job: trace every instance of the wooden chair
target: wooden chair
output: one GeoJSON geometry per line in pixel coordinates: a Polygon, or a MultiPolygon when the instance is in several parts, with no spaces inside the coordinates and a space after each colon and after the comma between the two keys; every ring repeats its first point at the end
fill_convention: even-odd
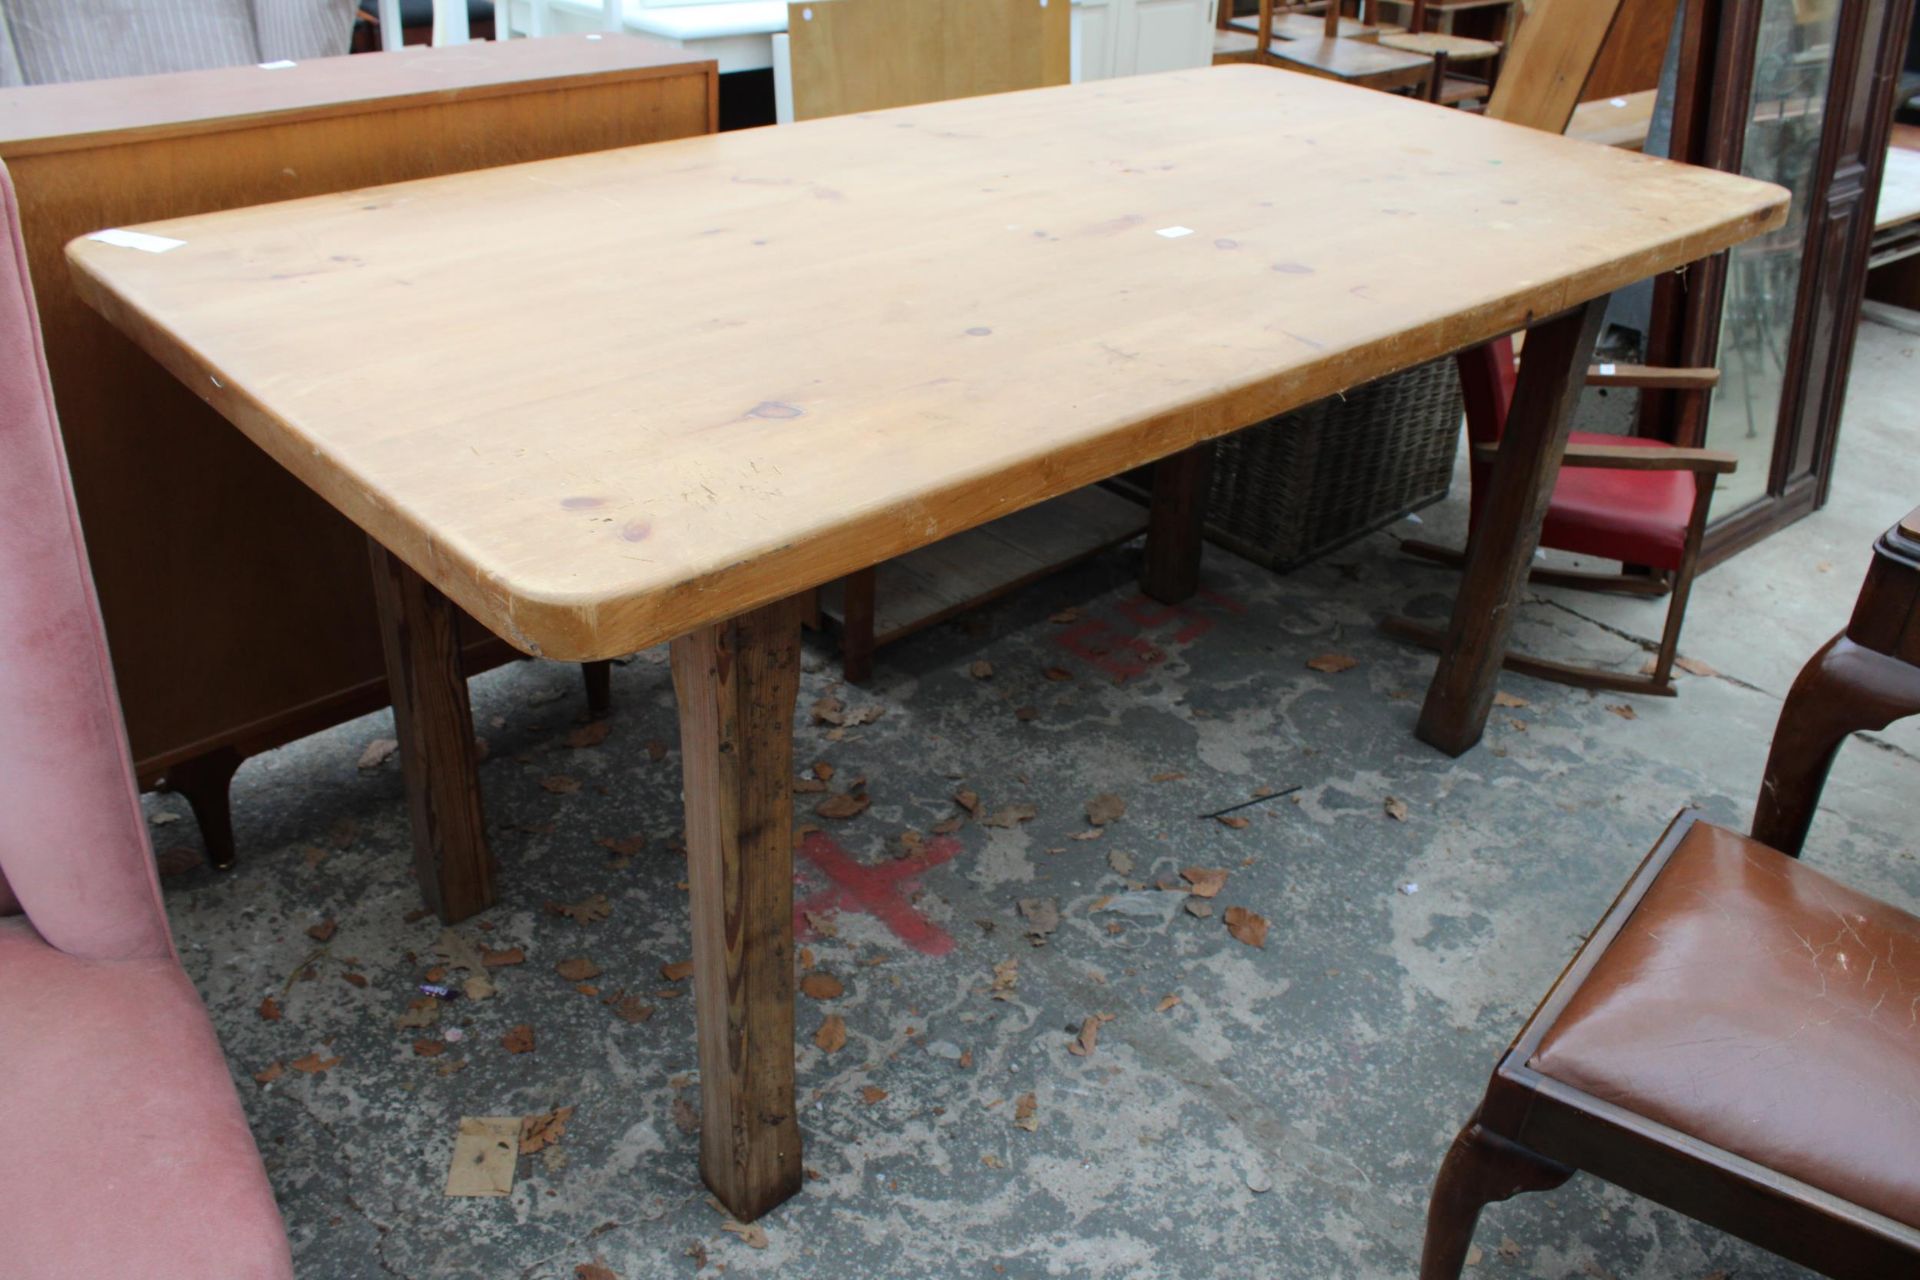
{"type": "MultiPolygon", "coordinates": [[[[1672,597],[1652,673],[1634,677],[1509,653],[1504,665],[1527,674],[1587,687],[1670,696],[1675,692],[1671,677],[1716,475],[1732,472],[1738,460],[1726,453],[1673,447],[1658,441],[1575,432],[1572,436],[1543,529],[1541,546],[1623,562],[1619,575],[1536,568],[1529,577],[1533,583],[1672,597]]],[[[1622,0],[1540,0],[1515,40],[1486,113],[1495,118],[1560,134],[1569,122],[1585,81],[1621,8],[1622,0]]],[[[1474,503],[1469,536],[1478,525],[1479,496],[1487,485],[1512,398],[1515,365],[1512,340],[1503,338],[1458,356],[1466,400],[1474,503]]],[[[1589,370],[1588,385],[1706,394],[1718,381],[1716,369],[1601,365],[1589,370]]],[[[1395,616],[1382,623],[1389,635],[1437,649],[1442,632],[1395,616]]],[[[1457,567],[1463,554],[1423,541],[1409,541],[1402,548],[1411,554],[1457,567]]]]}
{"type": "MultiPolygon", "coordinates": [[[[1574,432],[1570,440],[1542,530],[1541,546],[1623,562],[1621,574],[1535,568],[1529,578],[1534,583],[1670,597],[1665,627],[1650,675],[1629,675],[1509,653],[1503,661],[1510,670],[1584,687],[1673,696],[1672,674],[1684,613],[1695,575],[1716,475],[1733,472],[1738,460],[1728,453],[1672,446],[1648,439],[1574,432]]],[[[1481,534],[1480,500],[1490,484],[1516,381],[1511,340],[1503,339],[1461,353],[1458,358],[1466,404],[1472,495],[1469,538],[1481,534]]],[[[1588,385],[1669,389],[1702,395],[1718,381],[1712,369],[1656,369],[1633,365],[1601,365],[1588,371],[1588,385]]],[[[1440,648],[1445,631],[1392,616],[1381,624],[1388,634],[1431,648],[1440,648]]],[[[1422,541],[1407,541],[1401,548],[1411,554],[1456,567],[1465,562],[1463,553],[1422,541]]]]}
{"type": "Polygon", "coordinates": [[[1883,539],[1852,624],[1808,664],[1780,716],[1753,837],[1738,835],[1684,812],[1670,827],[1497,1065],[1483,1100],[1448,1152],[1431,1194],[1421,1280],[1456,1280],[1480,1212],[1489,1203],[1559,1186],[1577,1170],[1590,1173],[1834,1277],[1920,1275],[1920,1023],[1912,1017],[1920,962],[1920,918],[1840,885],[1796,859],[1828,764],[1847,727],[1883,726],[1896,716],[1920,712],[1920,519],[1920,510],[1883,539]]]}
{"type": "Polygon", "coordinates": [[[1284,69],[1387,92],[1426,88],[1430,96],[1435,63],[1431,57],[1384,47],[1378,41],[1377,27],[1364,27],[1369,39],[1350,39],[1341,37],[1343,16],[1337,3],[1329,3],[1321,20],[1319,38],[1275,39],[1274,0],[1260,0],[1256,38],[1256,58],[1284,69]]]}

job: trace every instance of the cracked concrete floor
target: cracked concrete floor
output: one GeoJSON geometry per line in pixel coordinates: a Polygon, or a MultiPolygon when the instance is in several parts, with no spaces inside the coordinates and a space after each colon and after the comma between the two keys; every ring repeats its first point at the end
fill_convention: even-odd
{"type": "MultiPolygon", "coordinates": [[[[1516,677],[1483,745],[1456,762],[1419,745],[1410,733],[1433,661],[1374,632],[1386,611],[1442,616],[1453,579],[1395,554],[1405,522],[1284,578],[1210,549],[1202,600],[1175,613],[1142,602],[1121,551],[885,652],[870,690],[837,687],[829,654],[810,652],[797,727],[797,763],[829,762],[837,790],[862,777],[872,807],[850,820],[815,819],[798,887],[812,903],[811,969],[838,979],[839,995],[800,998],[799,1074],[809,1180],[751,1239],[726,1229],[697,1178],[692,1000],[659,970],[688,956],[673,693],[660,652],[617,668],[609,736],[580,747],[578,675],[556,664],[519,663],[473,682],[485,797],[500,866],[501,902],[460,932],[525,961],[491,969],[492,998],[458,1000],[398,1025],[434,965],[438,924],[416,917],[398,765],[356,766],[390,721],[373,716],[249,762],[235,784],[239,869],[170,874],[166,902],[189,970],[213,1011],[306,1277],[569,1277],[595,1261],[617,1276],[1220,1278],[1411,1275],[1431,1176],[1498,1054],[1671,816],[1689,803],[1736,827],[1747,821],[1779,700],[1801,660],[1845,619],[1875,536],[1920,498],[1910,414],[1915,339],[1870,324],[1862,331],[1833,505],[1704,578],[1682,649],[1725,675],[1687,678],[1677,701],[1595,695],[1516,677]],[[449,1200],[441,1192],[459,1117],[543,1113],[574,1108],[561,1141],[522,1160],[510,1198],[449,1200]],[[1195,865],[1229,873],[1207,919],[1150,885],[1195,865]],[[1030,803],[1031,820],[930,834],[973,790],[986,814],[1030,803]],[[836,731],[805,712],[832,694],[881,717],[836,731]],[[1222,916],[1237,905],[1270,921],[1264,949],[1234,939],[1222,916]],[[1104,792],[1125,800],[1125,814],[1089,840],[1084,804],[1104,792]],[[1036,947],[1021,899],[1057,904],[1060,924],[1036,947]],[[1299,790],[1241,810],[1242,829],[1198,816],[1289,786],[1299,790]],[[545,909],[598,894],[610,913],[587,924],[545,909]],[[584,995],[555,966],[583,955],[601,970],[584,995]],[[846,1045],[828,1054],[813,1039],[830,1015],[844,1020],[846,1045]],[[1109,1015],[1090,1054],[1069,1048],[1092,1015],[1109,1015]],[[1335,675],[1305,665],[1329,651],[1358,659],[1335,675]],[[534,1048],[510,1054],[502,1039],[528,1025],[534,1048]],[[900,835],[926,836],[905,861],[900,835]]],[[[1585,1177],[1488,1210],[1472,1276],[1776,1278],[1796,1269],[1585,1177]]],[[[1817,865],[1895,902],[1920,903],[1913,820],[1920,742],[1910,724],[1843,752],[1809,851],[1817,865]]],[[[1658,630],[1663,604],[1537,591],[1525,607],[1521,640],[1539,651],[1637,667],[1658,630]]],[[[161,850],[197,845],[181,801],[148,798],[161,850]]],[[[1458,539],[1464,486],[1417,533],[1458,539]]]]}

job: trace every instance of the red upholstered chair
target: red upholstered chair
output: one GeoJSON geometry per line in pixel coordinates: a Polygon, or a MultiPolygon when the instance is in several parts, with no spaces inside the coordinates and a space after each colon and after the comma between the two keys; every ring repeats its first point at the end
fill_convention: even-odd
{"type": "Polygon", "coordinates": [[[177,961],[164,914],[51,398],[10,180],[0,168],[0,198],[9,235],[0,256],[0,1126],[10,1158],[0,1162],[0,1273],[12,1280],[135,1277],[145,1280],[275,1280],[292,1275],[289,1244],[206,1009],[177,961]]]}
{"type": "MultiPolygon", "coordinates": [[[[1693,584],[1716,475],[1735,470],[1734,455],[1638,438],[1573,432],[1543,525],[1541,546],[1623,563],[1621,574],[1604,574],[1537,568],[1529,575],[1532,583],[1671,597],[1663,633],[1650,676],[1627,675],[1510,653],[1503,660],[1510,670],[1584,687],[1673,696],[1672,675],[1685,608],[1693,584]]],[[[1502,536],[1504,531],[1480,528],[1481,498],[1488,486],[1517,379],[1511,339],[1504,338],[1458,355],[1466,408],[1472,492],[1469,536],[1502,536]]],[[[1588,385],[1666,389],[1704,394],[1718,381],[1712,369],[1660,369],[1631,365],[1601,365],[1589,371],[1588,385]]],[[[1428,647],[1438,647],[1445,632],[1396,617],[1382,623],[1388,633],[1428,647]]],[[[1408,553],[1455,566],[1463,561],[1462,552],[1410,540],[1402,545],[1408,553]]]]}

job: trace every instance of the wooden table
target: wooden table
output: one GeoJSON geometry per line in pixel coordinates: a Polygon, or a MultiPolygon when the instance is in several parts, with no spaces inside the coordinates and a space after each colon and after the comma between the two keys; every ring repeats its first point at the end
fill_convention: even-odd
{"type": "MultiPolygon", "coordinates": [[[[0,90],[0,153],[14,178],[53,387],[140,785],[164,783],[188,797],[215,865],[233,859],[226,785],[243,758],[386,705],[387,691],[374,600],[358,558],[364,535],[230,427],[201,398],[142,355],[75,295],[63,254],[69,239],[102,228],[709,132],[714,128],[718,79],[714,64],[640,37],[609,36],[461,46],[0,90]]],[[[395,330],[342,337],[326,357],[348,378],[367,361],[419,353],[425,334],[395,330]]],[[[469,671],[513,658],[510,647],[470,624],[464,627],[469,671]]],[[[489,336],[481,347],[497,354],[513,341],[489,336]]]]}
{"type": "Polygon", "coordinates": [[[1191,591],[1199,555],[1197,491],[1212,438],[1440,355],[1531,325],[1514,412],[1419,731],[1453,753],[1477,741],[1608,291],[1719,251],[1783,221],[1786,193],[1770,186],[1262,68],[1225,67],[963,100],[623,150],[150,225],[159,253],[81,239],[69,251],[83,295],[255,442],[370,534],[421,868],[465,902],[490,896],[468,710],[450,626],[456,604],[528,654],[595,660],[668,641],[681,712],[704,1121],[702,1171],[732,1212],[750,1219],[792,1194],[802,1171],[794,1100],[791,737],[798,678],[799,592],[1143,463],[1162,459],[1148,557],[1152,593],[1191,591]],[[350,340],[377,354],[343,378],[331,354],[350,340]]]}

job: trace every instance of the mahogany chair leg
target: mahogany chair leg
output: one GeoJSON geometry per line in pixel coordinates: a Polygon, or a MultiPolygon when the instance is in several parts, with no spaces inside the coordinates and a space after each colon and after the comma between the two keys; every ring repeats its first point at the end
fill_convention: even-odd
{"type": "Polygon", "coordinates": [[[611,673],[613,664],[609,659],[582,663],[581,667],[590,718],[596,719],[604,718],[611,709],[611,673]]]}
{"type": "Polygon", "coordinates": [[[1920,667],[1856,644],[1842,633],[1817,652],[1797,676],[1779,718],[1756,809],[1752,837],[1789,856],[1800,855],[1833,760],[1846,739],[1854,732],[1883,729],[1896,720],[1920,714],[1920,667]]]}
{"type": "Polygon", "coordinates": [[[210,864],[218,870],[231,870],[237,857],[231,821],[230,783],[244,757],[231,746],[223,746],[212,751],[180,762],[167,768],[165,775],[166,787],[186,798],[198,825],[210,864]]]}
{"type": "Polygon", "coordinates": [[[736,1219],[750,1221],[781,1203],[802,1185],[801,1146],[795,1089],[792,802],[792,737],[799,682],[801,602],[789,598],[672,641],[670,655],[681,724],[698,1051],[702,1100],[701,1168],[707,1184],[736,1219]]]}
{"type": "Polygon", "coordinates": [[[477,772],[477,757],[467,685],[461,669],[458,608],[395,555],[369,539],[375,596],[408,804],[416,874],[425,901],[446,923],[454,923],[490,906],[494,902],[493,863],[486,836],[477,772]]]}
{"type": "Polygon", "coordinates": [[[1523,1192],[1551,1190],[1565,1183],[1574,1171],[1483,1129],[1476,1116],[1456,1137],[1443,1163],[1431,1196],[1419,1275],[1421,1280],[1456,1280],[1464,1266],[1479,1215],[1487,1204],[1503,1201],[1523,1192]]]}
{"type": "Polygon", "coordinates": [[[1143,593],[1162,604],[1178,604],[1192,597],[1198,589],[1204,542],[1204,520],[1212,473],[1214,444],[1209,440],[1154,463],[1153,487],[1144,562],[1140,584],[1143,593]]]}
{"type": "Polygon", "coordinates": [[[871,679],[874,665],[875,633],[876,569],[871,567],[847,575],[842,581],[843,622],[841,631],[843,676],[850,683],[863,686],[871,679]]]}
{"type": "Polygon", "coordinates": [[[1505,657],[1522,586],[1529,573],[1585,379],[1585,372],[1604,317],[1607,300],[1604,296],[1532,326],[1490,487],[1473,534],[1444,649],[1421,711],[1416,732],[1422,740],[1456,757],[1480,741],[1491,708],[1496,678],[1505,657]]]}

